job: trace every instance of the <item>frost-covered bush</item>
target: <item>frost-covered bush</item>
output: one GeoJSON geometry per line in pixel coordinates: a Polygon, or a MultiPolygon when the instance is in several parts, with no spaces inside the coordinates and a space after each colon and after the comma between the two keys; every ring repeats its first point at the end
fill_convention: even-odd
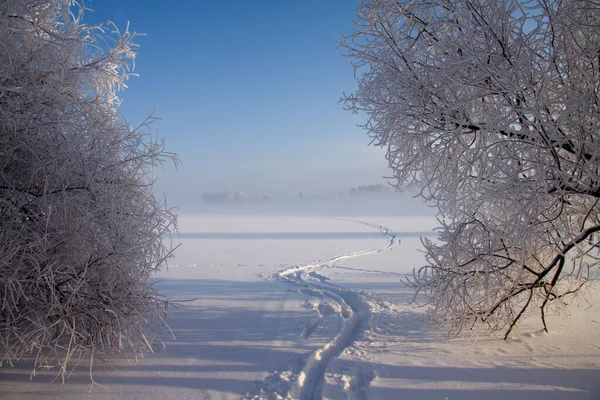
{"type": "Polygon", "coordinates": [[[550,305],[565,302],[568,294],[576,293],[597,272],[600,223],[600,3],[586,0],[493,0],[362,0],[358,6],[355,32],[342,43],[346,55],[354,59],[359,90],[344,99],[351,110],[369,115],[365,126],[377,146],[387,147],[387,158],[399,186],[413,184],[421,188],[421,196],[439,207],[442,225],[438,241],[425,240],[428,264],[416,271],[412,285],[427,297],[433,316],[459,331],[477,321],[487,322],[492,330],[504,329],[507,335],[526,310],[539,306],[545,327],[544,313],[550,305]]]}
{"type": "Polygon", "coordinates": [[[82,21],[82,7],[68,0],[5,0],[0,3],[0,362],[12,362],[29,353],[36,357],[36,367],[57,367],[64,376],[69,360],[76,357],[149,350],[167,304],[148,281],[150,274],[159,268],[171,254],[160,237],[175,228],[175,216],[152,194],[152,169],[173,156],[163,151],[163,144],[149,136],[146,128],[151,119],[133,129],[120,118],[117,94],[130,74],[135,54],[134,34],[118,31],[115,27],[86,26],[82,21]]]}

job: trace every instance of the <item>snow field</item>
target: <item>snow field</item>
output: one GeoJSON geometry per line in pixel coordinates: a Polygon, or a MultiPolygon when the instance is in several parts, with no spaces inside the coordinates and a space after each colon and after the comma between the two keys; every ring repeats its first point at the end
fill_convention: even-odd
{"type": "Polygon", "coordinates": [[[426,231],[436,224],[431,218],[369,217],[345,219],[235,216],[198,216],[182,219],[184,232],[240,232],[285,233],[301,231],[308,234],[304,239],[278,239],[277,235],[243,239],[173,238],[182,244],[170,268],[158,274],[160,292],[182,303],[171,309],[170,324],[175,337],[166,339],[166,347],[137,360],[114,359],[96,366],[94,378],[99,385],[90,388],[86,366],[75,370],[65,386],[53,381],[56,371],[44,371],[30,381],[30,364],[25,360],[12,368],[0,368],[0,399],[36,399],[50,397],[73,399],[320,399],[504,399],[509,398],[546,399],[600,399],[599,288],[590,289],[577,307],[559,311],[549,319],[550,334],[542,333],[540,323],[534,316],[525,320],[508,342],[475,330],[467,338],[449,339],[443,330],[429,324],[423,309],[406,304],[412,293],[399,282],[424,260],[418,249],[419,238],[401,233],[426,231]],[[363,232],[352,239],[336,237],[335,232],[363,232]],[[310,239],[311,232],[332,233],[329,238],[310,239]]]}

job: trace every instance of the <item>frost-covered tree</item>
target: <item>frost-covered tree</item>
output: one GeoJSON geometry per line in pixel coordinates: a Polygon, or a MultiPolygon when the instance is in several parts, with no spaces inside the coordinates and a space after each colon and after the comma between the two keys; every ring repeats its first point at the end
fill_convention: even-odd
{"type": "Polygon", "coordinates": [[[551,305],[565,302],[593,278],[597,270],[600,223],[600,65],[600,2],[583,0],[407,0],[362,0],[358,6],[355,32],[341,43],[345,55],[353,58],[359,84],[356,93],[344,97],[348,109],[369,115],[365,126],[376,145],[387,148],[387,158],[398,185],[419,185],[423,197],[439,207],[442,225],[438,241],[424,240],[427,264],[416,270],[411,284],[424,295],[435,319],[449,323],[458,332],[477,321],[487,323],[492,330],[504,330],[506,338],[525,311],[539,307],[545,330],[545,313],[551,305]]]}
{"type": "Polygon", "coordinates": [[[147,278],[170,256],[170,249],[163,244],[162,236],[174,229],[175,217],[152,193],[152,169],[174,156],[164,152],[162,142],[148,134],[147,127],[152,118],[137,128],[131,128],[120,116],[118,94],[131,74],[136,48],[133,33],[120,31],[114,26],[87,26],[82,21],[82,7],[70,0],[2,0],[0,4],[0,363],[10,363],[26,354],[35,355],[37,368],[57,367],[64,378],[69,359],[114,353],[151,350],[152,341],[166,305],[147,278]]]}

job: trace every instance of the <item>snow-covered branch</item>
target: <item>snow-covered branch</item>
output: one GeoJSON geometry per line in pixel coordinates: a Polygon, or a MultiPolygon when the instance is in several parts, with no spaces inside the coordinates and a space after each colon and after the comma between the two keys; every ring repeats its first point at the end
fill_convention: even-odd
{"type": "Polygon", "coordinates": [[[538,303],[544,310],[552,300],[563,299],[562,293],[570,293],[594,273],[582,274],[581,269],[597,269],[597,264],[600,186],[600,60],[600,7],[591,1],[444,0],[420,1],[363,0],[358,7],[355,31],[341,43],[347,57],[353,58],[358,82],[357,92],[344,98],[347,109],[368,115],[365,127],[376,145],[387,148],[387,157],[398,185],[417,184],[423,197],[439,207],[443,223],[439,243],[425,242],[429,263],[415,274],[413,286],[427,295],[436,319],[455,322],[459,331],[473,321],[484,320],[494,329],[512,328],[524,309],[538,303]],[[565,271],[565,263],[579,263],[582,268],[565,271]]]}
{"type": "Polygon", "coordinates": [[[64,379],[70,359],[90,355],[92,360],[110,353],[150,351],[157,329],[161,329],[166,305],[147,278],[170,258],[172,250],[163,243],[162,237],[175,229],[176,217],[152,192],[152,169],[175,157],[163,150],[163,142],[150,135],[147,128],[153,117],[134,130],[120,118],[118,93],[130,75],[137,46],[133,41],[136,35],[100,26],[87,26],[82,22],[83,10],[77,3],[65,0],[30,1],[26,0],[8,0],[0,3],[0,224],[0,361],[10,363],[31,352],[36,358],[36,368],[56,367],[64,379]]]}

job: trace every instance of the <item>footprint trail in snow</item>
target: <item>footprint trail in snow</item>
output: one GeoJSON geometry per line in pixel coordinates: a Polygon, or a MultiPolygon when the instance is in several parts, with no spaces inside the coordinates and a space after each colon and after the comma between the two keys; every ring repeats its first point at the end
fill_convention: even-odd
{"type": "MultiPolygon", "coordinates": [[[[342,327],[335,337],[324,346],[308,356],[300,372],[292,375],[287,371],[284,377],[277,373],[271,374],[264,383],[266,387],[262,388],[261,395],[250,397],[255,399],[266,398],[281,398],[305,400],[320,399],[325,379],[325,371],[330,360],[338,356],[355,341],[362,328],[366,326],[370,313],[369,304],[363,295],[359,292],[341,287],[328,282],[328,278],[320,273],[324,269],[335,267],[339,262],[352,258],[388,251],[399,245],[400,240],[386,227],[361,221],[338,219],[344,221],[359,223],[376,229],[388,239],[386,244],[376,249],[359,251],[338,255],[325,259],[291,267],[268,275],[265,279],[282,281],[296,288],[301,292],[310,296],[329,300],[343,319],[342,327]],[[276,385],[282,379],[290,384],[284,386],[276,385]]],[[[315,328],[310,326],[304,336],[310,335],[315,328]]],[[[359,375],[356,380],[362,380],[359,375]]]]}

